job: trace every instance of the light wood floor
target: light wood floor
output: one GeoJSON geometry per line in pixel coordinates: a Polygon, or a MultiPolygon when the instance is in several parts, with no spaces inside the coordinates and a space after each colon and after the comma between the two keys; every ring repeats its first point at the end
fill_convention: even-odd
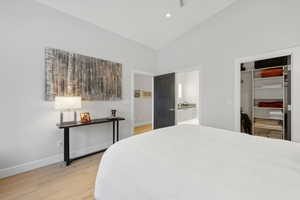
{"type": "Polygon", "coordinates": [[[0,199],[3,200],[93,200],[95,179],[100,161],[103,153],[101,153],[82,159],[75,161],[68,167],[64,167],[62,163],[49,166],[24,173],[14,176],[2,179],[0,179],[0,199]]]}
{"type": "MultiPolygon", "coordinates": [[[[0,200],[93,200],[94,188],[96,176],[100,161],[103,154],[102,153],[72,162],[70,166],[66,167],[61,163],[37,169],[14,176],[2,179],[0,179],[0,200]]],[[[135,134],[141,134],[152,130],[152,124],[144,125],[143,126],[135,127],[135,134]]]]}
{"type": "Polygon", "coordinates": [[[152,130],[152,124],[148,124],[146,125],[135,127],[134,132],[136,134],[141,134],[152,130]]]}

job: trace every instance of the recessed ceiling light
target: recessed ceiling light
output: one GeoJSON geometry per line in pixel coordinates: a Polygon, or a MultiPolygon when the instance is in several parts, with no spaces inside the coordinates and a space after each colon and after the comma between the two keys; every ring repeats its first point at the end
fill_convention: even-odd
{"type": "Polygon", "coordinates": [[[168,13],[164,16],[167,18],[171,18],[172,15],[169,13],[168,13]]]}

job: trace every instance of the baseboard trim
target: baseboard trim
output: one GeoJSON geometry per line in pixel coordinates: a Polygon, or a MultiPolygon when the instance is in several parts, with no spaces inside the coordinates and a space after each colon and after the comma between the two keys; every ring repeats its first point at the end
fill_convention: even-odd
{"type": "Polygon", "coordinates": [[[144,122],[136,123],[135,122],[134,127],[143,126],[143,125],[152,124],[152,121],[146,121],[148,122],[144,122]]]}
{"type": "MultiPolygon", "coordinates": [[[[63,153],[62,153],[42,159],[29,162],[11,167],[2,169],[0,169],[0,179],[15,175],[29,171],[39,168],[43,167],[63,161],[63,153]]],[[[71,158],[74,157],[79,157],[83,155],[87,154],[107,148],[111,145],[111,143],[107,143],[101,145],[89,147],[84,149],[75,150],[70,152],[71,158]]]]}
{"type": "Polygon", "coordinates": [[[0,170],[0,179],[15,175],[25,172],[42,167],[56,163],[62,160],[59,155],[55,155],[43,159],[37,160],[22,164],[7,168],[1,169],[0,170]]]}

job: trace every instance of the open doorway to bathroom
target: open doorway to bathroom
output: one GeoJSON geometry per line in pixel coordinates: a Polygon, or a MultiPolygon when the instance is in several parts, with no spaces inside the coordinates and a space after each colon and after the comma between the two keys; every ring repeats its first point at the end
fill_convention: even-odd
{"type": "Polygon", "coordinates": [[[134,107],[134,134],[139,134],[147,132],[152,130],[153,128],[153,79],[153,75],[145,73],[140,72],[136,72],[133,76],[134,82],[134,89],[133,93],[134,101],[133,99],[134,107]]]}
{"type": "Polygon", "coordinates": [[[176,108],[176,124],[197,124],[198,126],[200,119],[200,112],[199,108],[200,100],[200,72],[198,71],[190,71],[188,72],[180,72],[176,73],[176,108]]]}

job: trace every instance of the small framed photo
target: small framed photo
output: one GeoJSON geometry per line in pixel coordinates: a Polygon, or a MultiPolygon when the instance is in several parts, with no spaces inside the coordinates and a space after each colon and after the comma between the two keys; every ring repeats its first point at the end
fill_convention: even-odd
{"type": "Polygon", "coordinates": [[[150,91],[142,91],[142,97],[147,98],[153,97],[152,96],[152,92],[150,91]]]}
{"type": "Polygon", "coordinates": [[[91,120],[90,113],[88,112],[83,112],[85,113],[80,113],[80,122],[84,123],[88,123],[92,121],[91,120]]]}
{"type": "Polygon", "coordinates": [[[134,95],[135,98],[140,98],[141,96],[141,90],[135,90],[134,95]]]}

